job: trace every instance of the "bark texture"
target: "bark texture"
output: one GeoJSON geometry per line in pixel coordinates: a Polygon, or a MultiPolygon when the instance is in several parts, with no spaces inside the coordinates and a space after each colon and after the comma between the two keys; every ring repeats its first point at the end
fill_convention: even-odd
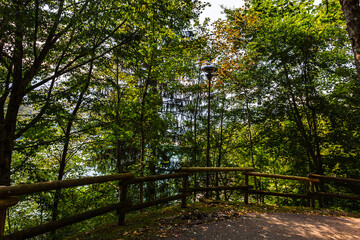
{"type": "Polygon", "coordinates": [[[359,80],[360,80],[360,11],[359,0],[340,0],[340,2],[345,19],[347,27],[347,31],[351,42],[353,53],[354,53],[355,63],[359,80]]]}

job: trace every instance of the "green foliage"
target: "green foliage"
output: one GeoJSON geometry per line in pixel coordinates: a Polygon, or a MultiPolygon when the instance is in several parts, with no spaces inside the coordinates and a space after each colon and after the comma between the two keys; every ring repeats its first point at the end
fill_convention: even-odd
{"type": "MultiPolygon", "coordinates": [[[[236,113],[244,122],[242,128],[236,127],[241,137],[237,137],[238,147],[233,155],[250,167],[253,156],[256,169],[262,172],[304,176],[309,172],[316,172],[327,175],[359,177],[356,157],[352,154],[359,148],[351,143],[355,138],[349,136],[358,131],[356,122],[358,111],[356,99],[358,98],[354,68],[349,68],[351,60],[350,45],[347,39],[345,25],[339,2],[330,0],[327,6],[321,4],[316,6],[310,1],[269,1],[250,1],[242,8],[234,10],[227,10],[227,21],[218,21],[215,31],[214,46],[218,52],[219,63],[222,67],[220,75],[225,81],[229,81],[233,95],[237,96],[237,102],[244,109],[242,116],[240,109],[236,113]],[[247,105],[249,110],[246,116],[247,105]]],[[[296,193],[305,193],[307,188],[294,184],[288,185],[284,182],[273,182],[261,179],[258,183],[258,188],[266,190],[273,189],[296,193]]],[[[330,184],[320,188],[334,191],[336,187],[330,184]]],[[[269,200],[279,202],[278,198],[269,200]]]]}
{"type": "MultiPolygon", "coordinates": [[[[225,9],[227,19],[216,23],[212,33],[207,28],[207,22],[201,25],[197,19],[204,4],[198,1],[182,1],[128,0],[122,1],[28,1],[23,4],[13,1],[1,3],[0,54],[0,115],[1,167],[9,163],[12,184],[30,183],[130,171],[142,175],[169,173],[181,166],[206,166],[207,129],[210,128],[210,166],[253,166],[259,172],[305,176],[310,172],[335,176],[360,178],[359,145],[359,88],[353,66],[350,43],[347,39],[345,25],[338,1],[328,1],[327,5],[314,5],[312,1],[266,0],[247,1],[243,8],[233,10],[225,9]],[[219,69],[209,85],[201,69],[206,60],[213,61],[219,69]],[[207,122],[208,106],[210,110],[210,127],[207,122]],[[4,146],[10,146],[11,157],[4,155],[9,152],[4,146]]],[[[60,218],[115,202],[117,198],[117,183],[62,190],[57,208],[54,193],[43,193],[21,197],[21,202],[9,211],[6,231],[11,232],[51,220],[56,207],[60,218]]],[[[257,189],[305,194],[308,186],[290,181],[249,178],[257,189]]],[[[172,180],[145,185],[144,201],[171,195],[180,187],[180,181],[172,180]]],[[[114,219],[114,215],[107,215],[76,226],[69,227],[58,233],[59,239],[78,229],[89,229],[100,221],[114,219]]],[[[320,190],[359,194],[359,188],[326,183],[320,190]]],[[[306,205],[305,201],[270,197],[255,200],[286,205],[306,205]]],[[[228,175],[211,175],[211,184],[226,184],[233,181],[228,175]]],[[[331,200],[327,206],[358,208],[353,202],[331,200]]],[[[134,202],[140,201],[140,186],[133,186],[128,190],[134,202]]],[[[242,195],[230,194],[222,197],[240,201],[242,195]]],[[[199,175],[190,182],[195,185],[204,180],[205,176],[199,175]]],[[[0,182],[6,182],[7,175],[0,172],[0,182]]]]}

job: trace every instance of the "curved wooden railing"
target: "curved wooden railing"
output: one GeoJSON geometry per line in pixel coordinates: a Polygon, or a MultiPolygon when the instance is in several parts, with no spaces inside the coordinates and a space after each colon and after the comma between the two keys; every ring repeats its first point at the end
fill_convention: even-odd
{"type": "Polygon", "coordinates": [[[141,209],[175,200],[181,199],[181,206],[186,208],[188,197],[191,193],[217,191],[227,191],[240,190],[244,195],[244,203],[247,204],[249,200],[249,194],[264,195],[308,199],[310,207],[315,208],[315,200],[324,197],[335,197],[356,200],[360,200],[360,196],[334,194],[334,193],[315,192],[315,185],[327,181],[332,181],[348,183],[360,184],[360,179],[353,179],[323,176],[323,175],[310,174],[306,177],[271,174],[255,172],[253,168],[244,168],[232,167],[226,168],[222,167],[218,168],[200,167],[182,167],[178,173],[141,177],[137,177],[132,173],[124,173],[112,175],[66,180],[51,182],[28,184],[13,186],[0,186],[0,239],[25,239],[56,230],[63,227],[89,219],[113,211],[117,211],[118,215],[118,224],[121,225],[125,223],[125,214],[132,211],[141,209]],[[6,209],[17,204],[18,200],[16,196],[65,188],[88,185],[91,184],[108,182],[111,181],[119,181],[119,198],[118,202],[104,207],[78,214],[55,221],[33,227],[4,236],[5,215],[6,209]],[[182,178],[182,188],[179,189],[179,193],[173,196],[160,198],[155,200],[137,204],[132,204],[128,197],[128,185],[135,184],[168,179],[182,178]],[[307,194],[285,193],[255,190],[253,186],[249,184],[249,176],[291,180],[310,183],[307,194]],[[223,186],[213,186],[197,187],[189,185],[189,178],[194,173],[199,173],[201,172],[207,173],[214,172],[238,172],[244,177],[242,185],[234,184],[223,186]]]}

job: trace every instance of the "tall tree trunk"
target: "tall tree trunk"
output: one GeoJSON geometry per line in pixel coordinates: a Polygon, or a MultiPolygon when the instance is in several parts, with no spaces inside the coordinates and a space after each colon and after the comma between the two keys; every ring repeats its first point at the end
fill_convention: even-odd
{"type": "Polygon", "coordinates": [[[320,140],[318,135],[317,124],[317,118],[316,111],[313,107],[311,110],[312,111],[313,131],[315,148],[317,160],[316,163],[316,172],[321,175],[325,173],[324,172],[321,155],[320,140]]]}
{"type": "MultiPolygon", "coordinates": [[[[211,105],[210,107],[211,101],[211,73],[209,74],[207,74],[208,82],[208,100],[207,119],[207,142],[206,159],[206,167],[210,167],[210,129],[211,105]]],[[[206,187],[209,187],[209,172],[206,172],[206,187]]],[[[209,195],[209,192],[207,191],[205,195],[208,199],[209,195]]]]}
{"type": "Polygon", "coordinates": [[[355,65],[357,70],[357,74],[360,81],[360,11],[359,0],[340,0],[340,2],[345,19],[347,27],[347,31],[351,42],[353,52],[355,61],[355,65]]]}
{"type": "MultiPolygon", "coordinates": [[[[67,155],[69,147],[70,142],[71,130],[79,109],[83,100],[84,96],[87,91],[90,84],[92,71],[93,67],[93,61],[91,61],[86,83],[80,94],[75,107],[71,114],[71,116],[67,124],[66,129],[64,136],[64,143],[63,150],[61,156],[60,163],[57,180],[63,180],[63,178],[65,171],[67,160],[67,155]]],[[[55,192],[54,201],[52,209],[52,221],[56,221],[58,217],[58,206],[60,201],[61,195],[61,189],[57,189],[55,192]]],[[[53,237],[55,238],[54,234],[53,237]]]]}
{"type": "MultiPolygon", "coordinates": [[[[140,176],[144,176],[145,156],[145,118],[146,98],[150,82],[151,76],[152,66],[150,65],[148,70],[148,74],[146,78],[145,83],[144,90],[141,102],[140,124],[141,143],[140,158],[140,176]]],[[[139,187],[140,195],[139,193],[140,203],[143,203],[144,197],[144,192],[143,188],[144,184],[140,183],[139,187]]]]}
{"type": "Polygon", "coordinates": [[[194,137],[193,158],[193,164],[197,165],[197,120],[198,110],[200,98],[200,94],[201,88],[199,87],[200,83],[201,71],[199,68],[199,73],[198,82],[196,86],[196,92],[197,90],[195,104],[194,121],[194,137]]]}
{"type": "Polygon", "coordinates": [[[21,19],[22,8],[19,3],[16,7],[15,36],[15,41],[12,59],[13,72],[11,73],[12,68],[7,69],[9,72],[5,92],[1,97],[0,130],[0,185],[10,185],[10,171],[13,147],[14,147],[15,135],[17,119],[21,103],[25,95],[26,81],[23,76],[23,62],[24,48],[23,50],[24,28],[21,19]],[[10,91],[10,75],[12,75],[13,81],[10,91]],[[5,103],[10,93],[8,105],[5,108],[5,103]]]}
{"type": "MultiPolygon", "coordinates": [[[[116,81],[118,89],[117,88],[116,95],[116,105],[115,110],[116,108],[116,114],[115,118],[117,129],[119,129],[121,124],[120,121],[120,115],[119,110],[120,102],[120,98],[119,79],[119,64],[117,60],[116,67],[116,81]]],[[[115,145],[116,144],[115,148],[116,154],[116,168],[118,173],[120,173],[123,171],[121,151],[121,142],[117,133],[115,131],[116,141],[115,145]]]]}
{"type": "MultiPolygon", "coordinates": [[[[256,167],[254,158],[253,147],[253,143],[251,127],[251,112],[249,107],[248,94],[246,89],[245,91],[246,108],[247,116],[247,122],[249,137],[249,149],[251,158],[252,166],[255,170],[256,167]]],[[[255,189],[258,189],[256,176],[253,176],[254,181],[255,189]]],[[[256,199],[258,203],[258,195],[256,195],[256,199]]]]}
{"type": "MultiPolygon", "coordinates": [[[[222,106],[221,116],[220,127],[220,137],[219,150],[217,162],[217,167],[220,167],[221,165],[222,156],[223,138],[223,127],[224,113],[223,104],[222,106]]],[[[216,172],[216,186],[219,186],[219,172],[216,172]]],[[[220,192],[218,191],[217,190],[216,195],[217,200],[220,200],[220,192]]]]}
{"type": "MultiPolygon", "coordinates": [[[[201,90],[200,85],[201,71],[200,67],[199,69],[198,82],[196,86],[196,98],[195,103],[194,122],[194,136],[193,159],[193,166],[195,166],[198,164],[197,161],[198,148],[197,141],[197,123],[198,111],[200,99],[201,90]]],[[[196,172],[195,174],[194,172],[194,187],[198,187],[197,176],[196,172]]],[[[194,203],[196,200],[196,192],[193,193],[194,199],[194,203]]]]}
{"type": "Polygon", "coordinates": [[[286,80],[285,86],[287,90],[288,94],[288,100],[290,105],[290,109],[293,111],[293,115],[294,119],[299,131],[303,146],[305,147],[307,153],[311,158],[315,167],[316,173],[321,174],[323,173],[317,171],[321,168],[319,168],[318,156],[317,155],[311,140],[311,135],[308,134],[303,123],[302,119],[303,119],[302,115],[299,110],[296,99],[296,97],[292,88],[291,82],[286,65],[284,65],[285,74],[286,80]]]}
{"type": "Polygon", "coordinates": [[[6,124],[0,124],[2,125],[0,131],[0,186],[3,185],[10,185],[10,168],[12,155],[13,147],[13,141],[14,143],[13,137],[14,133],[8,128],[6,124]]]}

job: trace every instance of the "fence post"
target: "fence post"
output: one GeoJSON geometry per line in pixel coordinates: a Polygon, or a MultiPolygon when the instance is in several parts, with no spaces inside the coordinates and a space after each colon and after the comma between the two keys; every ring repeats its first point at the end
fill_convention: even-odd
{"type": "Polygon", "coordinates": [[[314,183],[312,182],[310,182],[309,192],[310,198],[309,196],[310,200],[310,208],[314,209],[315,208],[315,204],[314,193],[315,192],[314,183]]]}
{"type": "Polygon", "coordinates": [[[183,180],[182,185],[183,191],[182,202],[181,206],[182,208],[186,208],[187,199],[186,199],[188,192],[188,175],[184,176],[183,175],[183,180]]]}
{"type": "MultiPolygon", "coordinates": [[[[119,198],[120,203],[126,202],[127,200],[127,190],[128,184],[127,186],[126,181],[122,183],[120,183],[119,190],[120,191],[119,198]]],[[[124,211],[121,209],[119,209],[118,212],[118,225],[120,226],[125,224],[125,211],[124,211]]]]}
{"type": "MultiPolygon", "coordinates": [[[[248,189],[247,187],[244,191],[244,203],[247,204],[248,204],[248,189]]],[[[248,181],[248,177],[247,172],[242,173],[244,174],[244,185],[248,187],[249,185],[248,181]]]]}
{"type": "Polygon", "coordinates": [[[0,236],[3,236],[4,234],[5,225],[6,213],[6,208],[1,208],[0,206],[0,236]]]}
{"type": "Polygon", "coordinates": [[[18,202],[18,198],[16,197],[7,197],[9,198],[1,199],[0,200],[0,237],[4,235],[5,225],[6,216],[6,212],[7,208],[8,208],[17,204],[18,202]]]}
{"type": "MultiPolygon", "coordinates": [[[[315,183],[313,182],[309,182],[309,193],[308,191],[309,197],[309,207],[313,209],[315,208],[315,183]]],[[[309,178],[313,178],[311,173],[309,173],[307,177],[309,178]]]]}

